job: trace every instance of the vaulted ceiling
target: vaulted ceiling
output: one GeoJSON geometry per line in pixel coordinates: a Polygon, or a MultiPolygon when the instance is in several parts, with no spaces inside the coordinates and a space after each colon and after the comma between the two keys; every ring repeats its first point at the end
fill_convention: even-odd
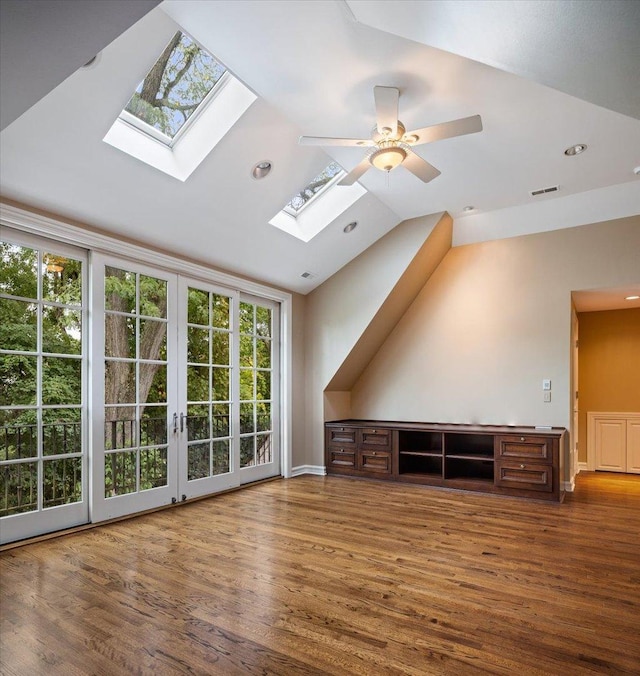
{"type": "Polygon", "coordinates": [[[306,294],[404,219],[444,211],[452,213],[460,242],[578,224],[559,217],[569,210],[617,217],[640,212],[640,179],[632,171],[640,162],[640,2],[508,2],[332,0],[168,0],[153,8],[154,0],[71,2],[67,0],[2,0],[2,196],[209,264],[306,294]],[[176,29],[176,24],[194,36],[259,97],[185,183],[170,177],[113,148],[101,140],[176,29]],[[408,130],[480,113],[483,132],[420,146],[415,150],[443,173],[426,185],[401,167],[387,175],[372,168],[360,181],[368,192],[307,244],[268,224],[289,198],[333,158],[349,171],[364,157],[360,148],[313,148],[297,146],[298,135],[367,137],[374,124],[373,86],[392,86],[400,89],[400,118],[408,130]],[[256,182],[249,174],[254,164],[268,158],[274,167],[268,178],[256,182]],[[530,215],[535,199],[552,207],[544,223],[530,215]],[[553,185],[561,187],[554,195],[532,198],[529,191],[553,185]],[[587,143],[587,152],[567,158],[563,149],[576,143],[587,143]],[[79,67],[98,50],[101,57],[91,69],[79,67]],[[355,220],[359,226],[346,236],[342,227],[355,220]],[[30,42],[29,58],[20,57],[25,42],[30,42]],[[475,207],[467,216],[462,208],[475,207]]]}

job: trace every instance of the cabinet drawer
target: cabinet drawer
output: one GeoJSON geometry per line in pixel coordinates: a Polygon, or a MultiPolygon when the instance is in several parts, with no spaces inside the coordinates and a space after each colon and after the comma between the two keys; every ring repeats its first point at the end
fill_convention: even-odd
{"type": "Polygon", "coordinates": [[[357,434],[357,428],[349,427],[327,427],[327,443],[344,446],[345,445],[351,445],[355,447],[357,434]]]}
{"type": "Polygon", "coordinates": [[[363,447],[374,448],[382,450],[391,450],[391,430],[387,429],[369,428],[363,428],[360,433],[360,442],[363,447]]]}
{"type": "Polygon", "coordinates": [[[327,466],[332,467],[348,468],[355,469],[356,467],[356,454],[354,449],[336,448],[329,448],[327,452],[327,466]]]}
{"type": "Polygon", "coordinates": [[[496,464],[496,473],[495,482],[497,486],[508,488],[546,492],[552,492],[553,488],[553,469],[551,465],[537,463],[519,462],[504,462],[496,464]]]}
{"type": "Polygon", "coordinates": [[[359,454],[359,469],[363,471],[374,472],[380,474],[391,474],[391,452],[371,450],[362,449],[359,454]]]}
{"type": "Polygon", "coordinates": [[[552,439],[542,437],[513,435],[507,436],[497,437],[497,459],[518,459],[548,463],[552,463],[552,439]]]}

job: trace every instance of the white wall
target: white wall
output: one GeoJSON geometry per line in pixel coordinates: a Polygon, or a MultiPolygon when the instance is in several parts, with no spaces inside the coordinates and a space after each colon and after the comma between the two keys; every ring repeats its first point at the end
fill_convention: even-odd
{"type": "Polygon", "coordinates": [[[352,416],[362,418],[497,424],[550,425],[570,427],[570,356],[571,290],[623,286],[640,280],[640,216],[630,218],[551,232],[452,248],[387,340],[356,383],[351,393],[352,416]],[[543,403],[542,378],[552,379],[552,403],[543,403]]]}

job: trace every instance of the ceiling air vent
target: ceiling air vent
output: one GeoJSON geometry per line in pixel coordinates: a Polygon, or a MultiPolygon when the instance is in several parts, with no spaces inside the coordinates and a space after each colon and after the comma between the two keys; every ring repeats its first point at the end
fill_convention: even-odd
{"type": "Polygon", "coordinates": [[[552,186],[544,188],[531,191],[530,190],[530,195],[533,196],[537,196],[549,193],[557,192],[559,190],[559,186],[557,184],[556,186],[552,186]]]}
{"type": "Polygon", "coordinates": [[[308,272],[303,272],[301,275],[302,278],[307,279],[314,277],[314,274],[310,272],[306,271],[308,272]]]}

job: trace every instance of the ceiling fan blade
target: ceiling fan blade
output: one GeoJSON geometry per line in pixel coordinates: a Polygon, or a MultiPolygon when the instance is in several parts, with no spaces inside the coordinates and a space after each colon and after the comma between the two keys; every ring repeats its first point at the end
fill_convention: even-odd
{"type": "Polygon", "coordinates": [[[439,176],[441,172],[436,168],[414,153],[409,151],[406,158],[402,163],[402,165],[417,177],[424,182],[427,183],[439,176]]]}
{"type": "Polygon", "coordinates": [[[386,133],[394,139],[397,133],[399,94],[399,89],[392,87],[374,86],[374,94],[376,113],[376,119],[377,129],[380,134],[385,134],[385,129],[391,130],[386,133]]]}
{"type": "Polygon", "coordinates": [[[365,157],[359,164],[344,177],[338,182],[338,185],[345,186],[349,186],[356,182],[371,166],[368,157],[365,157]]]}
{"type": "Polygon", "coordinates": [[[482,131],[483,127],[480,115],[476,115],[444,123],[438,124],[407,132],[404,137],[407,143],[413,146],[459,136],[482,131]],[[413,136],[419,137],[415,142],[409,139],[413,136]]]}
{"type": "Polygon", "coordinates": [[[374,145],[374,142],[370,139],[358,139],[340,138],[322,137],[300,136],[298,141],[299,145],[316,146],[340,146],[363,147],[368,147],[374,145]]]}

